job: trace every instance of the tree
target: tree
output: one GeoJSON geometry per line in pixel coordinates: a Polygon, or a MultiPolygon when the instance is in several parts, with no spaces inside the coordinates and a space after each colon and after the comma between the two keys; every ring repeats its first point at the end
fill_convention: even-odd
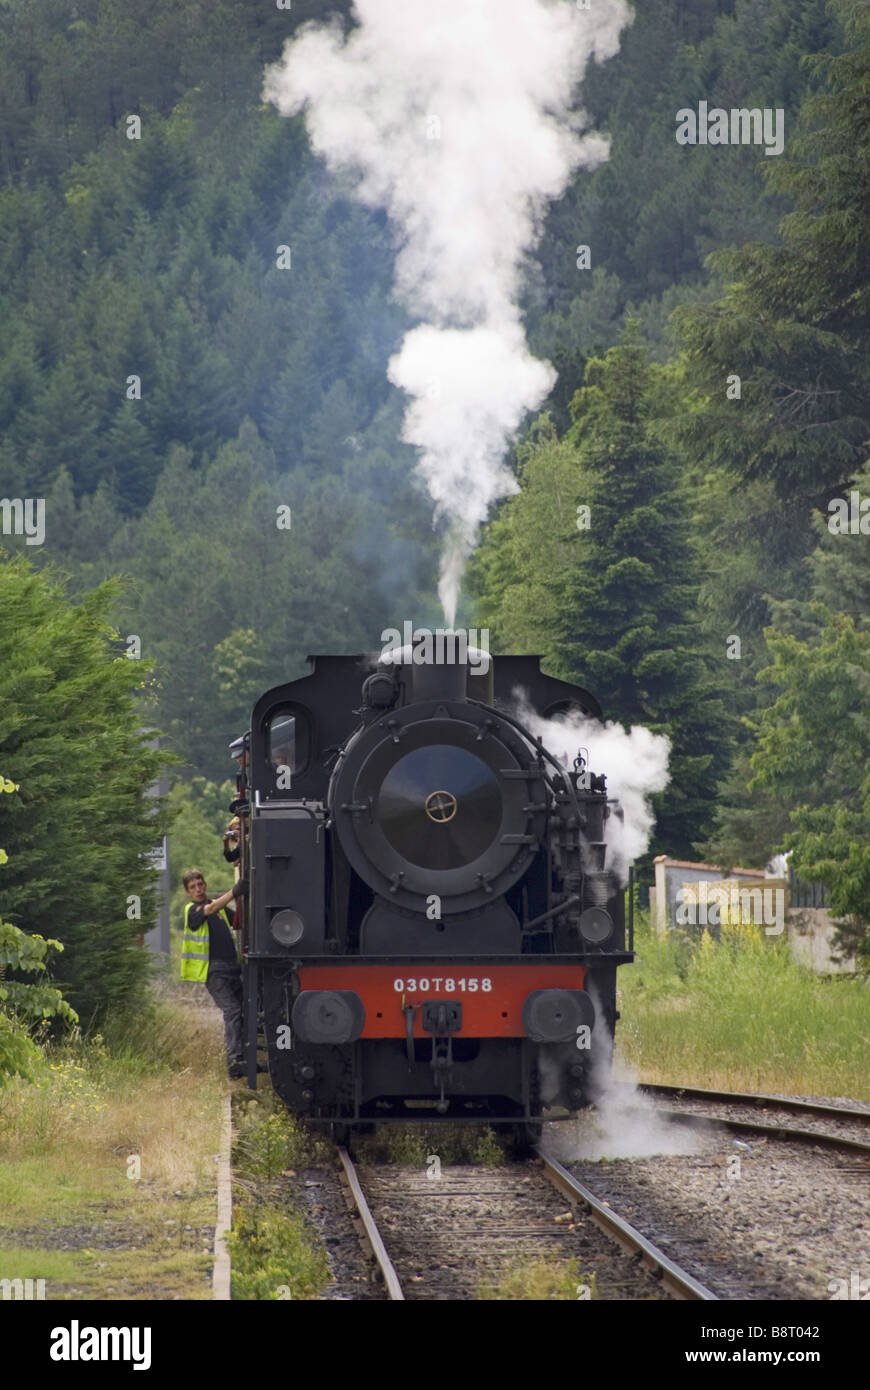
{"type": "Polygon", "coordinates": [[[769,185],[796,203],[780,224],[782,245],[751,244],[711,256],[710,265],[732,283],[727,298],[714,305],[691,306],[678,311],[690,372],[706,403],[682,421],[682,435],[693,456],[745,479],[770,478],[782,498],[823,507],[832,492],[859,467],[870,430],[870,222],[870,127],[867,120],[867,93],[870,82],[870,11],[853,0],[834,0],[831,8],[844,24],[849,46],[843,54],[808,56],[803,61],[824,86],[805,98],[801,109],[800,134],[790,143],[795,156],[767,161],[769,185]],[[742,392],[739,402],[725,397],[728,374],[740,375],[742,392]]]}
{"type": "Polygon", "coordinates": [[[561,432],[567,425],[567,408],[590,348],[599,353],[617,341],[620,320],[631,307],[655,356],[664,356],[670,345],[665,312],[682,300],[707,300],[710,276],[704,262],[711,252],[751,240],[772,241],[790,199],[762,177],[765,167],[781,161],[765,157],[760,147],[681,147],[675,142],[675,112],[706,98],[711,106],[784,108],[787,131],[791,131],[809,77],[799,64],[803,53],[820,54],[836,42],[840,27],[816,0],[733,0],[696,0],[690,5],[667,0],[645,0],[622,35],[619,53],[605,64],[591,66],[583,78],[582,101],[594,128],[608,132],[612,141],[608,160],[592,172],[582,168],[548,212],[543,240],[536,253],[543,272],[528,296],[534,349],[556,363],[561,376],[548,403],[561,432]],[[577,270],[575,249],[580,242],[591,246],[592,271],[577,270]],[[588,347],[584,344],[591,328],[597,333],[588,347]]]}
{"type": "Polygon", "coordinates": [[[793,850],[792,865],[802,877],[829,885],[832,913],[845,919],[840,930],[840,946],[857,950],[870,970],[870,845],[867,834],[870,804],[870,631],[857,629],[851,619],[815,605],[820,625],[819,639],[812,643],[771,630],[766,634],[774,663],[762,675],[780,689],[777,698],[758,720],[758,747],[751,760],[756,784],[770,789],[790,810],[791,829],[784,846],[793,850]]]}
{"type": "Polygon", "coordinates": [[[210,890],[216,894],[224,891],[233,881],[233,866],[222,857],[222,835],[230,819],[229,803],[236,794],[234,780],[228,780],[219,785],[196,776],[189,782],[177,781],[170,791],[169,804],[173,819],[170,841],[171,896],[171,915],[174,925],[183,921],[184,906],[188,899],[181,880],[184,872],[195,866],[203,872],[210,890]]]}
{"type": "Polygon", "coordinates": [[[145,678],[141,664],[116,654],[106,612],[117,596],[117,584],[108,584],[88,594],[77,607],[70,603],[60,583],[21,559],[0,561],[0,762],[19,789],[0,805],[0,837],[11,853],[4,875],[5,918],[31,937],[41,936],[47,925],[65,949],[57,965],[57,981],[86,1026],[101,1019],[110,1007],[133,1008],[141,1001],[150,963],[138,940],[155,914],[155,876],[147,856],[166,828],[165,812],[148,792],[165,758],[146,744],[141,703],[145,678]]]}
{"type": "Polygon", "coordinates": [[[676,461],[656,440],[660,370],[648,364],[631,325],[622,344],[587,363],[585,383],[572,400],[573,427],[563,442],[546,423],[533,437],[521,461],[522,492],[508,502],[488,533],[476,572],[484,587],[480,614],[494,626],[500,646],[542,651],[553,674],[588,686],[599,698],[607,718],[669,734],[673,744],[670,788],[659,798],[657,842],[671,853],[687,855],[708,822],[716,776],[721,771],[728,720],[712,677],[713,661],[697,638],[695,562],[689,532],[689,518],[676,461]]]}
{"type": "Polygon", "coordinates": [[[251,629],[235,628],[214,648],[210,684],[213,694],[211,705],[213,719],[216,726],[222,729],[235,727],[241,733],[248,729],[252,707],[268,684],[264,637],[251,629]]]}
{"type": "MultiPolygon", "coordinates": [[[[34,983],[10,977],[9,970],[18,975],[38,975],[46,973],[46,961],[50,952],[64,950],[60,942],[35,935],[30,936],[0,918],[0,1087],[5,1076],[17,1074],[29,1078],[40,1053],[31,1035],[43,1029],[49,1019],[60,1018],[69,1025],[76,1024],[78,1017],[56,988],[46,982],[34,983]]],[[[0,794],[17,792],[19,788],[9,779],[0,774],[0,794]]],[[[9,863],[5,849],[0,849],[0,866],[9,863]]]]}
{"type": "MultiPolygon", "coordinates": [[[[870,373],[867,362],[870,328],[866,269],[870,255],[866,211],[870,190],[866,96],[870,72],[870,18],[865,7],[838,0],[827,9],[844,24],[845,52],[804,58],[804,66],[822,86],[804,97],[792,158],[768,161],[769,186],[793,201],[795,209],[782,220],[780,245],[750,245],[711,257],[712,268],[732,282],[726,297],[715,304],[687,306],[676,313],[686,348],[679,369],[686,386],[686,404],[672,436],[717,491],[721,504],[711,509],[710,554],[715,557],[703,589],[706,623],[730,624],[744,642],[738,707],[749,716],[753,702],[761,712],[768,696],[767,681],[758,682],[763,629],[816,651],[826,624],[804,599],[809,589],[834,612],[851,612],[860,626],[866,557],[859,539],[839,548],[826,529],[828,503],[835,493],[848,497],[849,479],[863,461],[870,424],[870,373]],[[725,389],[739,378],[739,394],[725,389]]],[[[778,718],[785,706],[777,700],[778,715],[748,717],[733,767],[721,789],[715,827],[701,853],[717,862],[763,864],[794,826],[795,806],[811,806],[824,784],[836,804],[839,793],[827,783],[802,788],[796,804],[787,798],[780,776],[751,777],[761,717],[778,718]]],[[[812,18],[802,20],[808,36],[812,18]]]]}
{"type": "MultiPolygon", "coordinates": [[[[721,788],[714,829],[701,852],[715,863],[761,865],[788,845],[803,809],[817,808],[820,827],[844,805],[860,818],[857,781],[845,785],[834,773],[826,751],[834,734],[827,728],[855,671],[841,669],[837,655],[847,653],[839,621],[845,617],[859,636],[870,629],[870,540],[861,530],[862,513],[840,530],[840,513],[850,509],[853,491],[861,498],[870,497],[870,468],[866,467],[848,485],[839,506],[828,517],[813,516],[810,528],[817,541],[815,550],[792,578],[791,592],[805,597],[768,598],[771,621],[763,633],[747,642],[745,678],[740,694],[744,733],[733,766],[721,788]],[[783,759],[773,755],[774,730],[783,724],[783,739],[803,733],[822,753],[821,762],[796,753],[789,770],[794,780],[786,785],[783,759]],[[771,698],[778,684],[797,691],[805,680],[819,683],[812,698],[819,701],[818,710],[790,705],[784,694],[771,698]],[[766,731],[765,753],[760,753],[762,731],[766,731]],[[777,664],[770,666],[771,651],[778,653],[777,664]],[[824,682],[831,682],[832,694],[825,691],[824,682]]],[[[752,563],[772,587],[785,529],[768,524],[769,555],[763,553],[764,528],[744,549],[741,559],[748,582],[752,563]]],[[[828,881],[830,866],[819,869],[820,844],[808,853],[808,841],[800,841],[804,877],[828,881]]],[[[861,699],[858,687],[852,687],[853,715],[860,718],[861,699]]],[[[770,484],[754,484],[747,490],[751,497],[770,492],[770,484]]]]}

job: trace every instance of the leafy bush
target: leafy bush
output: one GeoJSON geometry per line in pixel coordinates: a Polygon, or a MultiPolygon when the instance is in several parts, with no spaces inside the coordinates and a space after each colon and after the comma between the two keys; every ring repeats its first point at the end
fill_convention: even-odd
{"type": "MultiPolygon", "coordinates": [[[[31,1034],[43,1030],[47,1020],[58,1018],[71,1025],[77,1024],[78,1016],[63,998],[59,990],[45,981],[34,983],[7,978],[8,969],[25,975],[45,973],[49,952],[64,950],[60,942],[35,935],[29,936],[11,924],[0,920],[0,1086],[4,1076],[19,1074],[30,1080],[42,1055],[31,1034]]],[[[19,788],[10,779],[0,776],[0,793],[15,793],[19,788]]],[[[7,852],[0,849],[0,864],[8,864],[7,852]]]]}

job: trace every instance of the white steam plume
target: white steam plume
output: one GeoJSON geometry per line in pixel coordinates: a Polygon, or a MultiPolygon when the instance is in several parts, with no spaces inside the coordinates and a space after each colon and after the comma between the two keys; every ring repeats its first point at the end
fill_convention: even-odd
{"type": "Polygon", "coordinates": [[[420,468],[440,516],[449,521],[438,589],[449,626],[453,627],[462,568],[491,502],[517,489],[503,458],[508,441],[526,412],[540,405],[556,378],[551,366],[530,356],[516,306],[523,260],[538,236],[547,203],[562,193],[574,168],[593,167],[607,157],[608,141],[597,133],[580,134],[587,118],[572,108],[572,95],[590,57],[600,62],[617,52],[620,31],[632,18],[626,0],[595,0],[588,10],[562,0],[355,0],[355,26],[345,38],[339,23],[304,28],[266,75],[264,95],[288,115],[304,110],[313,147],[332,168],[352,172],[360,201],[385,208],[402,236],[396,264],[396,292],[423,322],[408,334],[387,368],[391,380],[412,396],[402,436],[421,450],[420,468]]]}
{"type": "Polygon", "coordinates": [[[547,1151],[562,1161],[634,1158],[699,1153],[708,1148],[709,1140],[704,1134],[688,1126],[675,1124],[661,1113],[662,1104],[639,1090],[634,1072],[617,1058],[613,1078],[597,1096],[594,1110],[583,1111],[571,1120],[547,1125],[545,1133],[547,1151]]]}
{"type": "Polygon", "coordinates": [[[604,723],[578,715],[562,715],[546,720],[533,711],[519,691],[514,691],[514,698],[517,702],[517,716],[534,735],[541,738],[546,749],[571,768],[579,748],[588,749],[590,771],[606,775],[608,796],[620,802],[624,816],[623,821],[613,814],[605,821],[605,840],[607,844],[607,866],[618,874],[623,885],[627,882],[629,865],[647,851],[656,816],[650,805],[650,797],[665,788],[669,780],[668,761],[671,746],[668,738],[638,725],[627,731],[617,722],[604,723]]]}

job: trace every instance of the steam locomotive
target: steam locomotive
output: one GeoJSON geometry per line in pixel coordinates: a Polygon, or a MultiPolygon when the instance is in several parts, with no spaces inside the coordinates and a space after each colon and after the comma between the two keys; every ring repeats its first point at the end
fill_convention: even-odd
{"type": "Polygon", "coordinates": [[[379,655],[309,657],[310,675],[266,691],[253,709],[246,794],[251,811],[242,852],[249,885],[244,974],[249,1086],[255,1086],[259,1008],[274,1089],[293,1112],[345,1134],[348,1127],[393,1120],[473,1119],[533,1133],[543,1118],[587,1105],[608,1068],[616,1019],[616,969],[634,958],[626,934],[623,892],[606,859],[605,820],[620,809],[608,799],[604,775],[593,775],[581,756],[568,768],[516,717],[517,697],[546,720],[574,712],[600,720],[600,706],[587,690],[542,674],[537,656],[491,656],[474,648],[434,654],[412,644],[379,655]]]}

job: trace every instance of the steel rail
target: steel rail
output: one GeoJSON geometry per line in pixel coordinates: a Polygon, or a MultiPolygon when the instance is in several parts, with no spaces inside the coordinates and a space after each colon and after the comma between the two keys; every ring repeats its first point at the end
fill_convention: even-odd
{"type": "Polygon", "coordinates": [[[627,1221],[603,1203],[595,1194],[540,1147],[535,1150],[543,1162],[545,1175],[557,1189],[572,1202],[580,1201],[589,1211],[596,1224],[622,1247],[632,1253],[640,1254],[643,1265],[660,1275],[663,1284],[673,1296],[681,1300],[718,1301],[718,1296],[685,1271],[627,1221]]]}
{"type": "Polygon", "coordinates": [[[648,1093],[735,1104],[753,1105],[764,1108],[776,1107],[798,1113],[817,1115],[824,1118],[838,1118],[870,1124],[870,1111],[859,1110],[802,1100],[792,1097],[779,1097],[762,1093],[745,1093],[661,1083],[639,1083],[639,1089],[648,1093]]]}
{"type": "Polygon", "coordinates": [[[361,1221],[365,1240],[381,1272],[390,1300],[395,1301],[405,1301],[405,1296],[395,1268],[389,1256],[361,1186],[353,1161],[345,1148],[339,1147],[338,1154],[353,1202],[361,1221]]]}
{"type": "Polygon", "coordinates": [[[706,1125],[734,1132],[843,1150],[870,1158],[870,1143],[832,1134],[825,1131],[805,1130],[788,1126],[733,1119],[696,1112],[669,1110],[661,1110],[659,1114],[674,1122],[699,1127],[706,1125]]]}

